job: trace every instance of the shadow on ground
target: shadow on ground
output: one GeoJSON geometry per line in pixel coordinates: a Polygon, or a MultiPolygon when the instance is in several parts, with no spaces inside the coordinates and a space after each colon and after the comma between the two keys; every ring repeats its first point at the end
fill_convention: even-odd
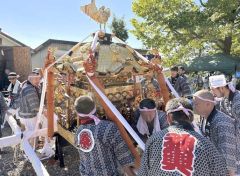
{"type": "MultiPolygon", "coordinates": [[[[14,148],[10,147],[5,147],[2,152],[1,150],[0,157],[0,175],[3,176],[35,176],[36,174],[30,162],[24,157],[24,153],[22,153],[19,148],[18,150],[17,159],[18,160],[14,161],[14,148]]],[[[64,155],[65,167],[66,168],[61,168],[59,167],[59,163],[58,159],[57,161],[53,158],[51,158],[42,162],[43,164],[46,168],[49,173],[50,176],[79,176],[79,156],[78,152],[74,147],[70,146],[67,146],[63,148],[64,155]]],[[[3,129],[3,136],[7,136],[11,135],[11,130],[8,126],[3,129]]]]}

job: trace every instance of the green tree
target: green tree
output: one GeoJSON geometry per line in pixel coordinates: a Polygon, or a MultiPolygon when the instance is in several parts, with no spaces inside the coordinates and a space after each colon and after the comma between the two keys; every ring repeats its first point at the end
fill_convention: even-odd
{"type": "Polygon", "coordinates": [[[132,7],[133,11],[139,18],[132,19],[131,21],[135,29],[131,32],[148,47],[159,48],[161,52],[163,52],[168,61],[168,64],[176,63],[176,61],[185,61],[184,59],[202,55],[204,53],[214,53],[221,52],[230,55],[240,55],[240,0],[209,0],[206,2],[191,0],[134,0],[132,7]]]}
{"type": "Polygon", "coordinates": [[[119,19],[114,16],[113,19],[112,23],[111,24],[111,29],[113,33],[115,33],[116,36],[122,40],[125,41],[127,40],[129,36],[128,37],[128,32],[126,28],[126,23],[125,25],[124,19],[123,17],[119,19]]]}

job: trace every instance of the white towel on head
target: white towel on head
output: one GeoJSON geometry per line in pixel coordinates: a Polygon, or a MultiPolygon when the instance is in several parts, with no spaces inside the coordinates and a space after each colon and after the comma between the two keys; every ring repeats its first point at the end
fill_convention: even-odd
{"type": "MultiPolygon", "coordinates": [[[[16,80],[16,82],[13,89],[12,93],[17,94],[18,93],[18,89],[19,89],[21,84],[20,81],[16,80]]],[[[9,85],[7,90],[10,91],[11,91],[12,85],[12,83],[9,84],[11,85],[9,85]]]]}
{"type": "MultiPolygon", "coordinates": [[[[137,128],[140,134],[145,135],[145,134],[150,135],[149,128],[148,130],[147,122],[143,119],[141,115],[140,115],[139,119],[137,123],[137,128]]],[[[158,115],[157,109],[156,111],[156,115],[154,119],[154,126],[153,133],[159,132],[161,129],[160,130],[160,125],[158,115]]]]}

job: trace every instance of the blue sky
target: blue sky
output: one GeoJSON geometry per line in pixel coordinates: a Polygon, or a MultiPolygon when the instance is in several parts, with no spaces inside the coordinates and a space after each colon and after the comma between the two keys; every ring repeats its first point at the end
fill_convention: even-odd
{"type": "MultiPolygon", "coordinates": [[[[0,28],[2,28],[2,31],[6,33],[27,45],[33,48],[35,48],[39,45],[44,42],[48,39],[55,39],[75,41],[80,41],[86,37],[90,33],[95,31],[99,29],[99,25],[84,14],[80,10],[80,6],[90,3],[91,0],[4,0],[1,1],[0,22],[0,28]]],[[[134,15],[131,9],[132,0],[96,0],[97,7],[104,5],[110,8],[112,13],[119,17],[124,16],[127,25],[127,29],[133,29],[130,23],[130,19],[134,17],[134,15]]],[[[142,48],[141,42],[136,39],[133,35],[129,33],[130,37],[127,42],[133,47],[138,48],[142,48]]],[[[110,19],[108,23],[109,25],[112,20],[110,19]]],[[[109,27],[106,31],[110,32],[109,27]]]]}

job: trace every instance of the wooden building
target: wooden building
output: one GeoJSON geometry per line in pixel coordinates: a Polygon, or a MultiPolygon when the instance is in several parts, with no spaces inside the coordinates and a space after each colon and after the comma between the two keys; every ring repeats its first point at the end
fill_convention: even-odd
{"type": "Polygon", "coordinates": [[[31,48],[17,40],[5,33],[0,29],[0,79],[0,90],[5,90],[9,83],[7,77],[8,73],[13,71],[20,75],[19,81],[23,81],[27,79],[27,75],[31,72],[32,67],[30,57],[31,59],[31,48]]]}

